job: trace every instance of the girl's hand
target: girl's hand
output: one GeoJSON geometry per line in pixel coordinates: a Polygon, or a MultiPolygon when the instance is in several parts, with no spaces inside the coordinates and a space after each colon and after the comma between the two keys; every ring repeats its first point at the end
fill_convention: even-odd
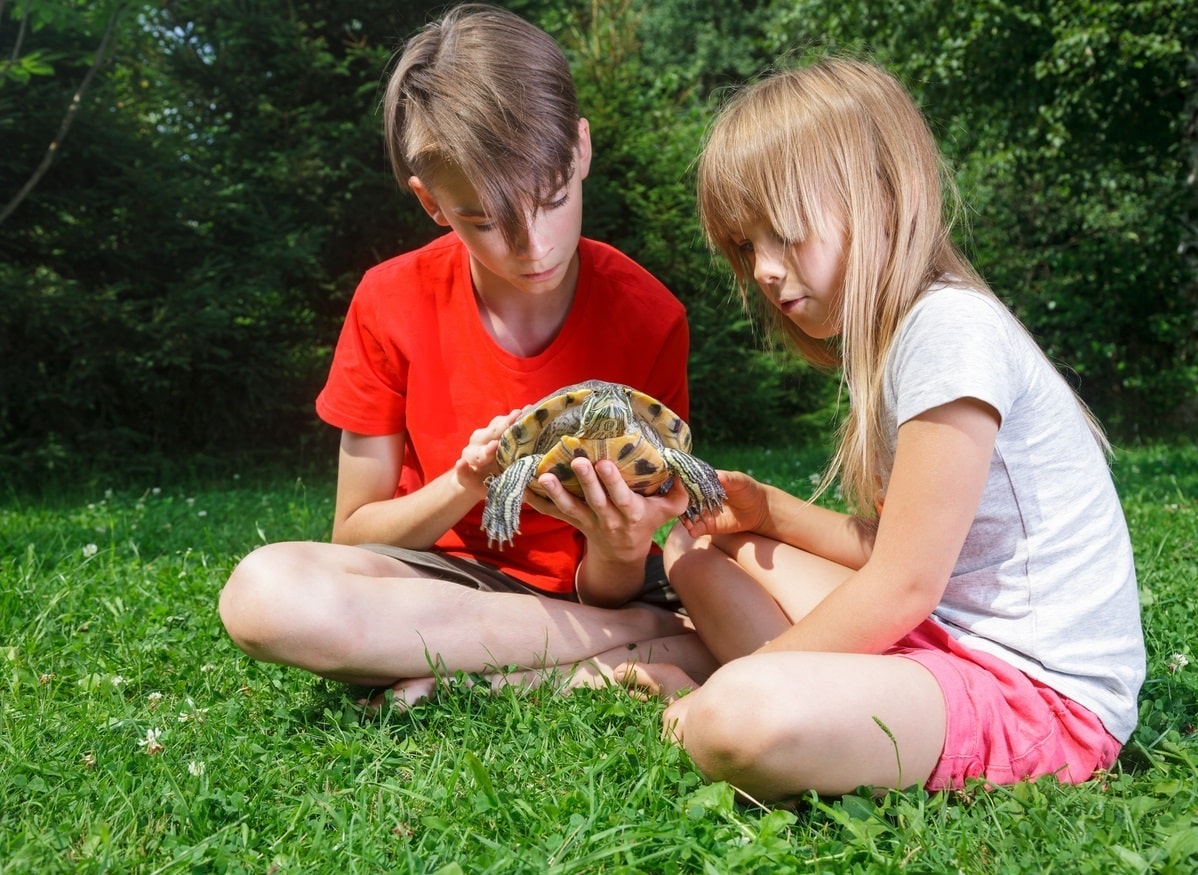
{"type": "Polygon", "coordinates": [[[488,478],[499,473],[496,457],[500,436],[518,417],[523,411],[516,409],[508,413],[495,416],[488,425],[472,432],[469,441],[455,465],[454,472],[459,482],[469,491],[485,496],[487,490],[486,483],[488,478]]]}
{"type": "Polygon", "coordinates": [[[744,472],[719,470],[717,474],[727,496],[720,511],[716,513],[706,513],[693,521],[683,516],[681,521],[692,537],[743,532],[761,532],[769,514],[766,494],[760,483],[744,472]]]}

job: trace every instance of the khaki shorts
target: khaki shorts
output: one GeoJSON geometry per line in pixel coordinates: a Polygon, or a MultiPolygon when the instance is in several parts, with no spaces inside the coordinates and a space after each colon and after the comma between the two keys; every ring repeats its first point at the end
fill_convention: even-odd
{"type": "MultiPolygon", "coordinates": [[[[431,551],[422,551],[381,544],[364,544],[361,548],[399,560],[430,577],[470,587],[479,591],[527,594],[576,602],[578,598],[576,592],[564,593],[551,592],[534,587],[482,561],[431,551]]],[[[650,553],[645,562],[645,579],[641,592],[634,600],[675,611],[681,611],[681,601],[666,579],[662,554],[656,551],[650,553]]]]}

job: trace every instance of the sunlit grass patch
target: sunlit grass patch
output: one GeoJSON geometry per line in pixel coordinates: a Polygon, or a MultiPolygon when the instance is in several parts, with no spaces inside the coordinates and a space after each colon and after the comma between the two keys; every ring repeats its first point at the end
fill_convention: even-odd
{"type": "MultiPolygon", "coordinates": [[[[491,692],[452,677],[433,699],[410,710],[363,710],[344,687],[247,659],[226,639],[216,614],[217,593],[238,558],[259,543],[294,538],[328,538],[333,483],[268,477],[142,484],[135,487],[60,487],[35,497],[10,493],[0,505],[0,872],[786,872],[1190,872],[1198,865],[1198,623],[1194,611],[1198,566],[1198,449],[1177,445],[1120,452],[1115,469],[1135,544],[1149,654],[1149,675],[1141,700],[1141,724],[1114,770],[1078,788],[1049,782],[934,796],[919,790],[802,800],[791,810],[767,810],[738,799],[728,784],[707,784],[680,750],[660,740],[660,704],[635,701],[616,688],[554,696],[549,690],[491,692]]],[[[713,464],[743,467],[798,494],[809,494],[823,458],[815,450],[712,451],[713,464]]]]}

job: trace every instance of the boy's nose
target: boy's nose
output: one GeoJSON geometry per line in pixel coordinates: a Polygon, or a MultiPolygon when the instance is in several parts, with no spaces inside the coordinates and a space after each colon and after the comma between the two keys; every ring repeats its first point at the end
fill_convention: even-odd
{"type": "Polygon", "coordinates": [[[527,229],[520,243],[520,253],[525,257],[531,260],[536,260],[545,256],[551,248],[551,237],[538,219],[534,219],[528,223],[527,229]]]}

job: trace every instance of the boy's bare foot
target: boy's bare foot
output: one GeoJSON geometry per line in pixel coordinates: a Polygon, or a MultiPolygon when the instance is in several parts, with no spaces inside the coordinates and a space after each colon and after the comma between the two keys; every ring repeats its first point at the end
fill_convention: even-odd
{"type": "Polygon", "coordinates": [[[434,677],[418,678],[402,679],[387,690],[377,694],[369,700],[359,700],[358,704],[372,710],[380,710],[389,700],[392,708],[404,711],[426,700],[431,696],[439,680],[434,677]]]}
{"type": "Polygon", "coordinates": [[[700,685],[681,668],[675,665],[666,663],[643,663],[630,661],[618,666],[614,672],[614,679],[628,688],[634,695],[638,693],[646,696],[657,697],[668,703],[674,703],[686,693],[697,689],[700,685]]]}

